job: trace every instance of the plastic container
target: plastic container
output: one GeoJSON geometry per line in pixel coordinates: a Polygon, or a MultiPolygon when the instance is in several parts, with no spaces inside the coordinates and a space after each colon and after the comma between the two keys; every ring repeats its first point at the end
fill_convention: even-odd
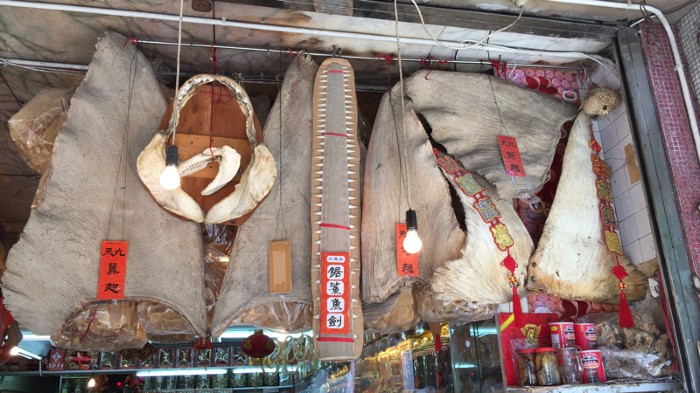
{"type": "Polygon", "coordinates": [[[555,352],[555,348],[549,347],[544,348],[539,348],[535,350],[535,363],[537,375],[537,381],[540,386],[548,386],[559,385],[561,380],[558,368],[558,360],[555,352]]]}
{"type": "Polygon", "coordinates": [[[519,351],[518,360],[518,367],[520,386],[535,386],[538,384],[537,377],[537,371],[535,363],[535,349],[523,349],[519,351]]]}
{"type": "Polygon", "coordinates": [[[576,339],[574,326],[574,322],[553,322],[549,324],[553,347],[556,348],[572,347],[576,346],[576,339]]]}
{"type": "Polygon", "coordinates": [[[593,323],[577,323],[574,325],[575,337],[576,345],[582,350],[593,350],[597,349],[598,333],[597,335],[596,325],[593,323]]]}
{"type": "Polygon", "coordinates": [[[583,383],[601,383],[606,382],[606,378],[601,351],[599,350],[586,350],[579,353],[584,370],[583,377],[583,383]]]}

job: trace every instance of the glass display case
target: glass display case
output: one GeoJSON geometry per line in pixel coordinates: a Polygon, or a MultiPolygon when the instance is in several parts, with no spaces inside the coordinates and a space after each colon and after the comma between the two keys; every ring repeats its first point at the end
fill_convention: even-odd
{"type": "Polygon", "coordinates": [[[500,391],[503,387],[501,371],[500,348],[495,320],[487,320],[460,326],[450,327],[450,335],[449,344],[452,361],[452,373],[454,377],[454,393],[483,393],[490,392],[494,389],[500,391]]]}

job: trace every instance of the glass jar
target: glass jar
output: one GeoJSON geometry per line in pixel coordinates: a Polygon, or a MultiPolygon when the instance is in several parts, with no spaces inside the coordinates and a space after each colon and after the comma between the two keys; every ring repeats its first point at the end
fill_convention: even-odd
{"type": "Polygon", "coordinates": [[[558,368],[558,361],[554,348],[550,347],[546,348],[539,348],[535,350],[535,362],[538,384],[541,386],[551,386],[560,384],[560,376],[558,368]]]}
{"type": "Polygon", "coordinates": [[[518,360],[518,370],[519,374],[520,386],[535,386],[538,384],[537,377],[537,370],[535,362],[535,349],[523,349],[519,351],[518,360]]]}

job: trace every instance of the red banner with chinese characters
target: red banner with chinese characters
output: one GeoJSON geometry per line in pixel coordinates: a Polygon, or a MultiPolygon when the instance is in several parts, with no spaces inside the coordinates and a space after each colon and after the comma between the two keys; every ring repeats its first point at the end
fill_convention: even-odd
{"type": "Polygon", "coordinates": [[[350,258],[348,252],[321,252],[321,289],[320,304],[321,308],[320,319],[320,331],[321,335],[349,335],[351,332],[350,315],[351,303],[350,290],[350,258]]]}
{"type": "Polygon", "coordinates": [[[128,242],[124,241],[111,241],[107,240],[102,242],[101,251],[97,297],[98,300],[122,300],[124,297],[124,291],[126,272],[126,263],[128,251],[128,242]]]}
{"type": "Polygon", "coordinates": [[[509,176],[524,177],[526,176],[517,144],[516,138],[502,135],[498,135],[498,140],[506,172],[509,176]]]}
{"type": "Polygon", "coordinates": [[[397,267],[398,275],[402,277],[419,277],[419,265],[418,263],[419,253],[409,254],[403,249],[403,243],[407,234],[407,225],[404,223],[396,223],[396,245],[397,267]]]}

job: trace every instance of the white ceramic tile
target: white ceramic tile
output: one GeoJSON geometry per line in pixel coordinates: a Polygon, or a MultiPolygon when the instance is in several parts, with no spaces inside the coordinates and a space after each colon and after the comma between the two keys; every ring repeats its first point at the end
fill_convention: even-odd
{"type": "Polygon", "coordinates": [[[600,132],[599,124],[598,123],[597,119],[595,119],[591,121],[591,126],[594,133],[599,132],[600,132]]]}
{"type": "Polygon", "coordinates": [[[613,193],[613,197],[616,197],[620,195],[624,192],[629,190],[630,186],[626,167],[623,167],[614,172],[610,180],[611,185],[613,193]]]}
{"type": "Polygon", "coordinates": [[[619,143],[606,152],[605,160],[610,169],[614,172],[625,166],[626,162],[624,155],[623,147],[622,143],[619,143]]]}
{"type": "Polygon", "coordinates": [[[626,137],[631,136],[629,122],[626,113],[622,113],[615,121],[616,128],[618,140],[623,141],[626,137]]]}
{"type": "Polygon", "coordinates": [[[590,78],[591,82],[595,83],[600,85],[605,78],[607,74],[607,68],[600,66],[590,75],[590,78]]]}
{"type": "Polygon", "coordinates": [[[614,198],[614,205],[617,218],[618,221],[623,220],[631,216],[633,212],[632,209],[630,197],[628,191],[624,191],[618,196],[614,198]]]}
{"type": "Polygon", "coordinates": [[[620,141],[618,140],[614,123],[610,123],[606,128],[601,131],[602,147],[605,152],[609,151],[613,147],[620,141]]]}
{"type": "Polygon", "coordinates": [[[634,216],[632,216],[620,221],[620,235],[623,246],[624,245],[628,244],[640,238],[637,236],[636,227],[634,216]]]}
{"type": "Polygon", "coordinates": [[[598,126],[598,130],[601,131],[605,129],[613,120],[615,119],[608,116],[600,116],[596,118],[595,122],[596,122],[598,126]]]}
{"type": "Polygon", "coordinates": [[[620,87],[620,82],[616,75],[612,74],[614,73],[609,73],[605,78],[602,84],[601,85],[608,88],[613,89],[619,89],[620,87]]]}
{"type": "Polygon", "coordinates": [[[643,209],[647,208],[647,204],[642,186],[640,182],[631,187],[629,191],[630,198],[632,210],[635,213],[643,209]]]}
{"type": "Polygon", "coordinates": [[[640,246],[642,254],[643,259],[645,262],[653,259],[658,257],[656,247],[654,236],[651,234],[640,239],[640,246]]]}
{"type": "Polygon", "coordinates": [[[624,252],[631,262],[636,265],[644,262],[642,254],[639,239],[629,244],[623,246],[624,252]]]}
{"type": "Polygon", "coordinates": [[[634,216],[637,229],[637,233],[640,238],[651,234],[651,226],[647,207],[635,213],[634,216]]]}
{"type": "Polygon", "coordinates": [[[610,112],[609,116],[611,119],[615,119],[619,118],[619,116],[626,114],[626,106],[623,102],[621,104],[610,112]]]}

